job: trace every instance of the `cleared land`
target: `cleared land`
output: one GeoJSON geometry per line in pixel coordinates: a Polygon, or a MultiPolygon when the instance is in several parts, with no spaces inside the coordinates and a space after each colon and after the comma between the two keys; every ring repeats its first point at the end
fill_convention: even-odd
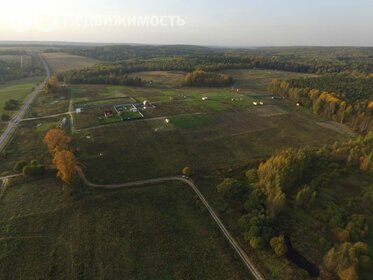
{"type": "Polygon", "coordinates": [[[168,88],[176,87],[180,87],[181,83],[184,78],[186,73],[182,72],[170,71],[149,71],[147,72],[138,72],[129,74],[128,76],[133,77],[140,77],[140,78],[149,82],[152,81],[152,85],[154,86],[161,87],[170,87],[168,88]]]}
{"type": "MultiPolygon", "coordinates": [[[[25,79],[14,81],[1,85],[0,86],[0,116],[5,113],[11,116],[15,113],[12,111],[4,111],[4,106],[7,101],[11,99],[17,100],[21,104],[25,97],[36,87],[37,83],[41,82],[42,78],[36,77],[38,78],[33,78],[25,79]]],[[[0,120],[0,131],[4,126],[0,120]]]]}
{"type": "Polygon", "coordinates": [[[75,69],[83,68],[92,66],[100,62],[96,60],[91,58],[73,55],[65,53],[60,52],[62,53],[54,52],[56,53],[43,53],[43,55],[49,65],[52,69],[54,71],[61,71],[75,69]]]}
{"type": "MultiPolygon", "coordinates": [[[[344,137],[336,131],[317,125],[320,119],[303,111],[285,100],[273,100],[263,92],[260,96],[251,90],[242,90],[238,93],[229,89],[184,88],[178,89],[147,88],[92,85],[69,86],[68,93],[64,96],[40,96],[31,111],[30,115],[44,115],[43,107],[51,114],[62,113],[68,110],[68,100],[71,94],[73,104],[86,104],[92,107],[86,112],[74,115],[75,128],[83,130],[75,135],[75,146],[80,151],[77,155],[85,167],[88,177],[97,182],[120,182],[176,174],[186,165],[190,165],[194,170],[204,173],[230,166],[244,165],[254,159],[265,158],[278,149],[295,146],[316,146],[331,143],[344,137]],[[132,100],[141,101],[148,100],[156,106],[142,112],[146,118],[127,122],[118,115],[114,118],[104,118],[105,104],[126,102],[132,100]],[[264,101],[264,106],[254,106],[253,101],[264,101]],[[204,102],[201,97],[209,97],[204,102]]],[[[42,162],[48,163],[48,154],[41,141],[46,129],[52,125],[57,125],[61,118],[56,118],[23,123],[17,132],[14,140],[6,149],[7,161],[0,163],[1,170],[10,172],[17,161],[22,159],[31,160],[34,156],[42,162]]]]}
{"type": "Polygon", "coordinates": [[[72,199],[64,195],[56,179],[43,179],[45,180],[9,187],[1,201],[3,210],[0,214],[0,275],[5,278],[22,279],[31,276],[40,279],[89,279],[98,278],[121,279],[249,279],[241,264],[212,221],[208,214],[200,208],[191,190],[177,184],[169,185],[150,186],[145,188],[110,192],[89,192],[79,199],[72,199]]]}
{"type": "Polygon", "coordinates": [[[242,88],[250,88],[250,89],[263,91],[267,90],[268,84],[274,79],[279,79],[283,80],[292,79],[303,77],[311,77],[317,75],[309,74],[282,71],[268,70],[259,70],[251,69],[249,70],[227,70],[223,72],[232,76],[235,80],[235,87],[242,88]]]}
{"type": "MultiPolygon", "coordinates": [[[[238,237],[237,218],[243,213],[228,215],[214,188],[223,178],[215,175],[222,170],[242,168],[252,161],[259,161],[277,150],[289,147],[320,146],[348,137],[333,129],[319,126],[321,119],[285,100],[272,99],[259,85],[255,90],[242,88],[238,91],[218,88],[165,88],[161,86],[149,88],[95,85],[73,85],[65,93],[54,96],[40,95],[30,114],[53,114],[67,110],[71,96],[71,108],[84,104],[90,110],[74,115],[76,128],[85,128],[74,135],[73,147],[88,178],[95,183],[114,183],[179,174],[184,166],[189,165],[196,174],[197,182],[213,207],[217,209],[230,230],[238,237]],[[125,101],[143,102],[146,99],[156,107],[143,111],[144,119],[126,122],[119,119],[104,125],[97,120],[103,116],[106,105],[110,108],[125,101]],[[254,106],[253,102],[263,102],[263,106],[254,106]]],[[[0,275],[14,275],[18,278],[26,278],[30,270],[36,278],[77,278],[88,279],[104,277],[116,279],[246,279],[245,272],[207,214],[200,210],[194,196],[189,189],[177,184],[157,186],[135,190],[108,192],[88,192],[74,199],[64,196],[58,183],[52,179],[10,187],[1,202],[5,210],[0,215],[0,240],[4,245],[0,251],[0,275]]],[[[52,118],[22,123],[5,152],[4,160],[0,160],[0,169],[4,174],[11,173],[16,161],[37,159],[41,163],[50,165],[50,156],[42,140],[45,133],[51,126],[57,125],[61,118],[52,118]]],[[[269,253],[256,254],[268,275],[279,278],[298,270],[292,264],[269,253]]]]}
{"type": "Polygon", "coordinates": [[[21,65],[21,56],[22,58],[22,64],[25,66],[29,64],[31,64],[31,56],[29,55],[0,55],[0,61],[17,62],[21,65]]]}
{"type": "Polygon", "coordinates": [[[208,173],[215,169],[246,164],[253,159],[265,158],[277,150],[288,147],[316,146],[331,143],[342,138],[338,132],[317,125],[320,119],[310,114],[305,113],[303,108],[298,108],[293,104],[285,100],[272,100],[268,94],[243,89],[239,92],[228,89],[185,88],[177,89],[145,88],[110,86],[78,85],[71,88],[74,103],[92,100],[105,100],[109,98],[132,98],[139,102],[147,100],[154,104],[155,108],[142,111],[144,119],[124,123],[119,117],[105,126],[101,126],[97,119],[107,120],[104,116],[104,107],[75,114],[75,123],[78,129],[85,129],[76,135],[76,142],[79,160],[86,166],[87,175],[96,182],[120,182],[176,174],[187,164],[202,173],[208,173]],[[264,106],[254,106],[253,101],[262,101],[264,106]],[[209,97],[204,102],[201,97],[209,97]]]}

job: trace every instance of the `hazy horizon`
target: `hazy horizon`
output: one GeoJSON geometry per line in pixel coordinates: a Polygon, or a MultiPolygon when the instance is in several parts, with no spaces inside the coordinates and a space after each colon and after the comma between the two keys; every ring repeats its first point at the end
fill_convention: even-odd
{"type": "Polygon", "coordinates": [[[266,1],[254,0],[250,1],[234,0],[229,2],[207,0],[203,1],[160,0],[156,2],[151,0],[129,1],[110,0],[106,1],[78,1],[67,0],[61,3],[49,3],[44,0],[36,0],[31,3],[27,1],[15,1],[3,3],[0,13],[0,41],[16,41],[96,43],[114,44],[191,45],[225,47],[314,46],[359,46],[364,47],[373,46],[373,3],[367,0],[349,1],[330,0],[326,1],[288,0],[281,1],[271,0],[266,1]]]}

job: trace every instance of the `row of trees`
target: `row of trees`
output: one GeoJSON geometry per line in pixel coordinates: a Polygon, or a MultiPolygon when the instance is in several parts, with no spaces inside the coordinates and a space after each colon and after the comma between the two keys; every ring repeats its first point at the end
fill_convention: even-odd
{"type": "Polygon", "coordinates": [[[138,86],[146,86],[147,82],[138,77],[131,77],[127,75],[121,73],[117,71],[102,71],[100,68],[94,67],[89,68],[78,70],[72,70],[59,74],[59,78],[67,83],[72,84],[106,84],[115,85],[138,86]]]}
{"type": "Polygon", "coordinates": [[[73,153],[69,150],[69,145],[71,141],[71,137],[67,136],[61,129],[50,129],[46,134],[43,141],[48,147],[48,149],[53,159],[53,162],[56,167],[58,171],[57,176],[61,178],[62,181],[70,186],[77,175],[76,169],[77,165],[77,161],[73,153]]]}
{"type": "MultiPolygon", "coordinates": [[[[363,94],[359,92],[355,96],[352,91],[348,94],[323,91],[318,88],[300,87],[308,83],[306,81],[311,81],[314,79],[302,79],[300,80],[293,80],[289,81],[273,80],[269,87],[269,91],[274,94],[283,96],[310,109],[314,113],[322,116],[328,119],[344,123],[350,126],[355,130],[363,132],[373,130],[373,100],[367,99],[365,98],[373,98],[372,93],[366,92],[363,94]]],[[[317,82],[313,83],[309,83],[311,85],[317,86],[317,82]]],[[[369,81],[373,81],[373,79],[369,79],[369,81]]],[[[324,88],[322,85],[320,88],[324,88]]]]}
{"type": "Polygon", "coordinates": [[[44,174],[45,172],[45,166],[34,159],[35,160],[33,160],[29,162],[23,160],[16,163],[14,167],[14,170],[17,172],[22,172],[23,175],[27,177],[38,177],[44,174]]]}
{"type": "Polygon", "coordinates": [[[188,86],[209,87],[220,87],[231,86],[234,82],[233,78],[230,76],[225,74],[221,74],[212,72],[206,72],[201,70],[197,70],[187,74],[182,82],[182,86],[188,86]]]}
{"type": "Polygon", "coordinates": [[[324,262],[325,273],[331,273],[342,279],[358,279],[360,269],[371,269],[371,262],[367,249],[367,245],[364,241],[368,234],[368,226],[366,216],[371,214],[373,210],[373,185],[365,190],[356,197],[350,198],[348,202],[339,203],[325,195],[325,190],[329,188],[335,178],[340,177],[340,171],[347,168],[359,168],[363,172],[372,172],[373,132],[363,136],[359,136],[346,142],[338,143],[315,150],[307,149],[290,149],[277,153],[267,160],[259,165],[257,169],[251,169],[246,172],[246,176],[251,186],[251,193],[246,194],[247,199],[244,203],[245,214],[240,218],[238,222],[244,233],[244,238],[253,249],[272,248],[274,253],[280,256],[286,253],[287,248],[281,233],[284,229],[283,221],[288,219],[288,211],[304,211],[320,224],[320,249],[326,251],[324,262]],[[318,193],[324,193],[322,197],[318,193]],[[282,211],[287,209],[286,213],[282,211]]]}
{"type": "Polygon", "coordinates": [[[19,106],[19,102],[17,100],[11,99],[7,101],[6,101],[4,105],[4,110],[11,111],[13,111],[18,110],[19,106]]]}

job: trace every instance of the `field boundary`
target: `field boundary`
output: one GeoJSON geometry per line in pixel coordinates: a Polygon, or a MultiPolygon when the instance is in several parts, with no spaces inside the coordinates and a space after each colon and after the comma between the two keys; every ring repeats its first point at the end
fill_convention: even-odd
{"type": "Polygon", "coordinates": [[[226,239],[230,244],[242,261],[245,266],[256,280],[263,280],[265,279],[257,269],[252,262],[246,253],[224,225],[223,223],[203,195],[192,180],[188,178],[179,176],[174,176],[143,180],[131,182],[115,184],[109,184],[105,185],[97,184],[93,183],[88,180],[80,167],[76,169],[80,177],[84,184],[90,187],[97,189],[115,189],[128,188],[139,187],[144,185],[155,184],[164,182],[177,181],[185,183],[194,191],[205,207],[223,234],[226,239]]]}

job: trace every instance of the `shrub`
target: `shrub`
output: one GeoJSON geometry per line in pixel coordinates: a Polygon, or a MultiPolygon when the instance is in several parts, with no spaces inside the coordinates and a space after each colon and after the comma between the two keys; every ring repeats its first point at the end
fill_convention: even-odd
{"type": "Polygon", "coordinates": [[[191,174],[191,170],[190,167],[184,167],[182,171],[182,173],[184,176],[188,176],[188,178],[191,174]]]}
{"type": "Polygon", "coordinates": [[[361,255],[359,261],[360,267],[364,269],[370,269],[372,264],[371,261],[370,257],[366,255],[361,255]]]}
{"type": "Polygon", "coordinates": [[[4,106],[4,110],[12,111],[17,110],[19,106],[19,102],[17,100],[11,99],[7,101],[4,106]]]}
{"type": "Polygon", "coordinates": [[[14,171],[21,172],[22,172],[23,168],[28,164],[28,162],[23,160],[18,162],[17,162],[14,167],[14,171]]]}
{"type": "Polygon", "coordinates": [[[254,169],[248,169],[250,170],[246,171],[245,176],[246,176],[250,183],[254,183],[258,182],[259,178],[258,179],[257,169],[253,168],[254,169]]]}
{"type": "Polygon", "coordinates": [[[6,121],[8,121],[12,118],[7,114],[2,114],[1,119],[1,120],[5,122],[6,121]]]}
{"type": "Polygon", "coordinates": [[[265,244],[264,239],[261,237],[257,237],[250,239],[250,246],[254,249],[263,249],[265,244]]]}
{"type": "Polygon", "coordinates": [[[309,186],[306,186],[301,189],[298,192],[296,196],[295,203],[295,207],[300,208],[311,208],[315,202],[317,193],[309,186]]]}
{"type": "Polygon", "coordinates": [[[273,237],[270,241],[270,245],[274,251],[277,256],[282,256],[286,254],[287,250],[287,248],[284,240],[284,236],[280,236],[276,237],[273,237]]]}
{"type": "Polygon", "coordinates": [[[243,200],[246,196],[248,189],[240,182],[234,179],[230,178],[226,178],[222,183],[217,186],[217,189],[218,193],[222,194],[225,200],[230,201],[238,202],[243,200]]]}
{"type": "Polygon", "coordinates": [[[32,165],[33,164],[29,164],[25,166],[24,165],[22,172],[24,176],[31,177],[37,177],[43,175],[45,171],[45,169],[44,165],[40,164],[36,164],[32,165]]]}

